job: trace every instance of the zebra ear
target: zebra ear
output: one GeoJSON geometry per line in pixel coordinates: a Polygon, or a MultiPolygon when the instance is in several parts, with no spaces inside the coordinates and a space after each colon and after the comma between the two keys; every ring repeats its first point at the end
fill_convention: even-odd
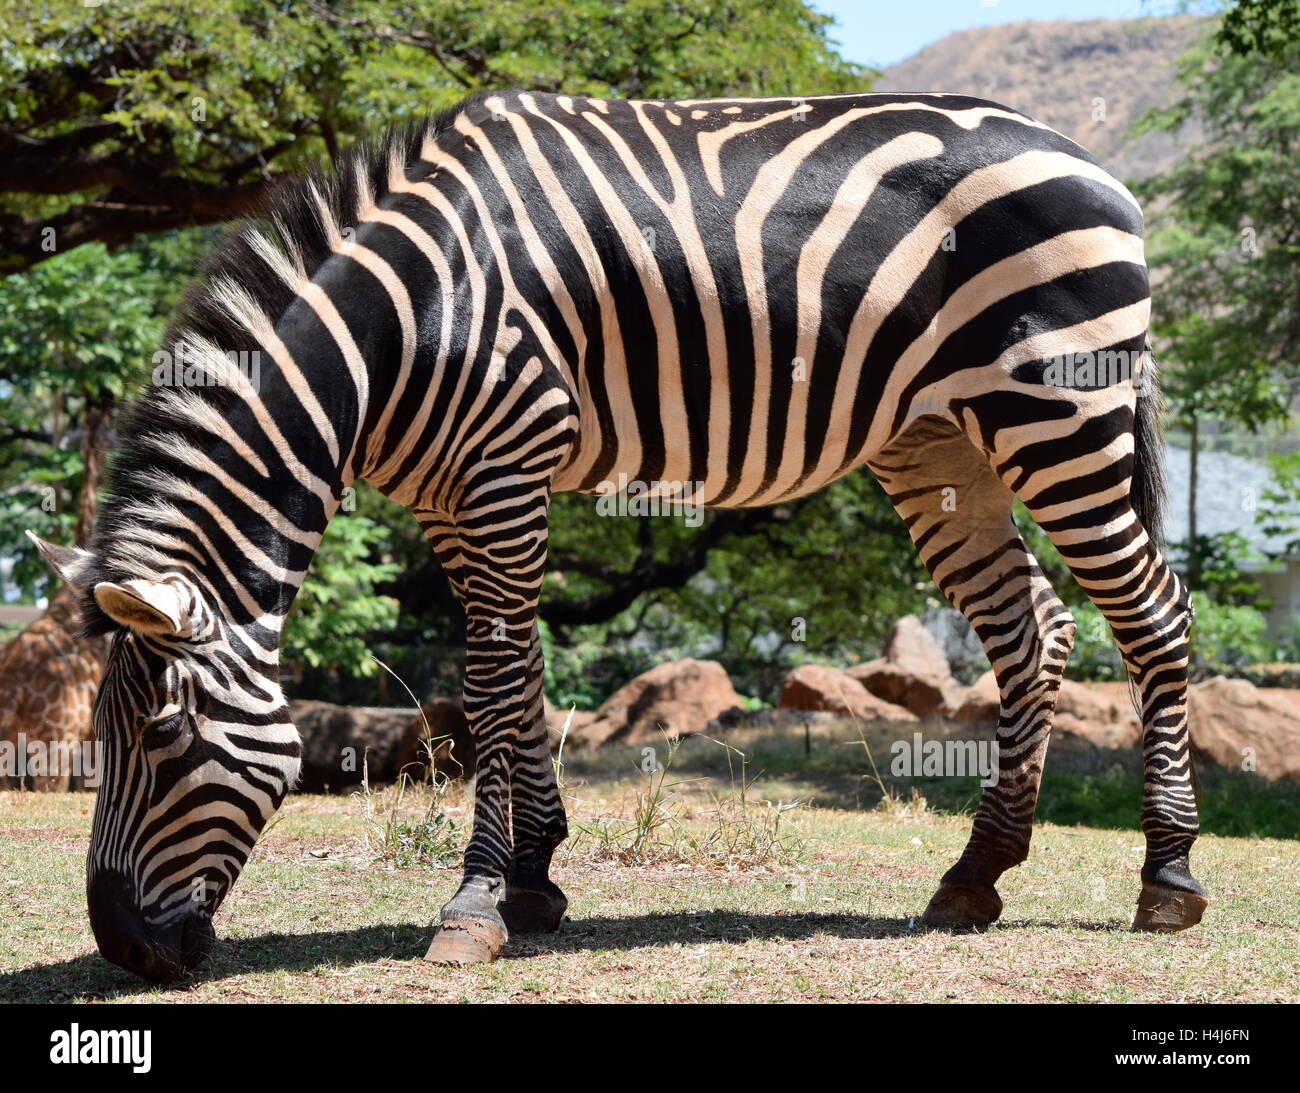
{"type": "Polygon", "coordinates": [[[37,548],[54,574],[70,585],[80,588],[84,586],[85,578],[96,558],[92,553],[75,546],[67,547],[57,545],[43,540],[29,530],[24,533],[37,548]]]}
{"type": "Polygon", "coordinates": [[[190,631],[189,620],[185,618],[179,593],[171,584],[140,579],[130,579],[120,582],[99,582],[94,587],[93,594],[101,609],[114,620],[136,632],[159,636],[187,636],[190,631]]]}

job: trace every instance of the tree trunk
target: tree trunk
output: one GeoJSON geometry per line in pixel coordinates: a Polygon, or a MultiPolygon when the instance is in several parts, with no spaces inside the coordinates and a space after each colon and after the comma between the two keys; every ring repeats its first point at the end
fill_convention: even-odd
{"type": "Polygon", "coordinates": [[[97,510],[97,492],[103,476],[104,462],[103,435],[107,421],[109,401],[95,403],[87,399],[80,450],[84,470],[73,541],[78,545],[86,545],[93,531],[97,510]]]}
{"type": "Polygon", "coordinates": [[[1190,439],[1189,456],[1188,534],[1187,561],[1187,581],[1189,589],[1198,589],[1200,584],[1201,558],[1197,524],[1197,497],[1199,442],[1199,423],[1196,415],[1192,415],[1189,424],[1189,435],[1190,439]]]}

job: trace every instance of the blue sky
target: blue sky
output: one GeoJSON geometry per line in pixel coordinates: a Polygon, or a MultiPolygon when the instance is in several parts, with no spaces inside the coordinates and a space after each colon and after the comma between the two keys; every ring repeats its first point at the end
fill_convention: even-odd
{"type": "Polygon", "coordinates": [[[903,59],[952,31],[1029,19],[1041,20],[1105,18],[1131,18],[1164,12],[1172,5],[1141,0],[890,0],[811,0],[815,8],[838,19],[831,36],[840,42],[842,54],[850,60],[884,67],[903,59]]]}

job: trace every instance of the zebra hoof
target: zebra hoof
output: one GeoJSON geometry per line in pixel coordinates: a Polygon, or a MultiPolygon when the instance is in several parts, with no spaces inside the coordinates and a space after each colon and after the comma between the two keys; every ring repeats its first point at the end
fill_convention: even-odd
{"type": "Polygon", "coordinates": [[[564,919],[564,911],[568,911],[568,900],[556,885],[548,881],[541,881],[545,888],[524,888],[520,885],[506,884],[506,893],[496,908],[511,933],[555,933],[564,919]]]}
{"type": "Polygon", "coordinates": [[[547,888],[539,890],[507,884],[505,894],[497,908],[509,931],[513,933],[539,933],[554,932],[559,929],[568,905],[567,899],[559,887],[549,882],[544,882],[547,888]]]}
{"type": "Polygon", "coordinates": [[[503,922],[478,916],[470,917],[449,917],[442,920],[423,960],[437,964],[459,966],[491,963],[502,953],[508,939],[508,932],[503,922]]]}
{"type": "Polygon", "coordinates": [[[1143,883],[1137,909],[1132,926],[1133,931],[1156,932],[1176,932],[1198,925],[1209,900],[1204,895],[1159,884],[1143,883]]]}
{"type": "Polygon", "coordinates": [[[943,883],[930,901],[920,920],[920,925],[928,928],[979,929],[986,928],[1000,916],[1004,905],[994,888],[974,888],[959,884],[943,883]]]}

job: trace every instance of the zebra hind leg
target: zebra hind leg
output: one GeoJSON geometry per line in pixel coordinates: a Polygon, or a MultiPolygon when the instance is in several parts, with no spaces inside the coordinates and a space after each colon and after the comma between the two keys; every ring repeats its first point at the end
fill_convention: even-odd
{"type": "Polygon", "coordinates": [[[519,740],[511,783],[513,851],[505,894],[497,908],[511,933],[553,932],[558,929],[567,908],[567,897],[548,875],[553,851],[568,837],[567,822],[551,756],[542,689],[543,667],[540,635],[534,626],[528,669],[526,728],[519,740]]]}
{"type": "Polygon", "coordinates": [[[1191,873],[1189,855],[1200,828],[1191,765],[1187,695],[1191,604],[1186,589],[1150,539],[1126,495],[1099,505],[1095,495],[1074,497],[1057,490],[1050,504],[1029,502],[1035,518],[1052,539],[1083,590],[1107,619],[1140,700],[1143,727],[1144,793],[1141,821],[1147,847],[1133,929],[1168,933],[1197,925],[1208,903],[1205,889],[1191,873]]]}
{"type": "Polygon", "coordinates": [[[1012,519],[1012,496],[985,458],[955,426],[937,418],[919,420],[892,446],[869,463],[909,530],[923,561],[948,600],[961,611],[979,637],[992,666],[1000,693],[996,782],[985,788],[967,846],[956,864],[945,873],[921,920],[922,926],[983,929],[1000,916],[1003,904],[994,886],[1001,874],[1027,858],[1032,824],[1059,685],[1074,638],[1075,621],[1049,585],[1012,519]]]}

